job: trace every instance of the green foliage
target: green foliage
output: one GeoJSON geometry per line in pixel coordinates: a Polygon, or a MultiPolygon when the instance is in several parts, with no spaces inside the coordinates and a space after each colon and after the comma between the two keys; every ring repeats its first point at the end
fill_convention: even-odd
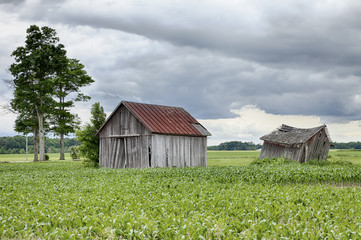
{"type": "MultiPolygon", "coordinates": [[[[0,154],[4,154],[17,153],[25,152],[26,147],[26,143],[25,136],[16,135],[18,136],[8,137],[0,137],[0,154]]],[[[53,151],[58,153],[60,150],[59,138],[47,138],[45,145],[45,149],[48,149],[46,150],[52,149],[53,151]]],[[[64,143],[65,141],[65,150],[68,151],[71,146],[75,146],[80,145],[80,142],[73,138],[65,138],[64,143]]],[[[33,148],[34,139],[31,135],[29,138],[28,136],[29,142],[29,153],[34,153],[33,148]]]]}
{"type": "Polygon", "coordinates": [[[106,113],[105,115],[104,108],[99,104],[101,103],[97,102],[93,104],[91,108],[91,118],[90,120],[93,127],[98,130],[103,124],[104,123],[106,118],[106,113]]]}
{"type": "Polygon", "coordinates": [[[74,146],[73,146],[69,148],[70,152],[70,155],[73,160],[75,159],[79,159],[79,151],[78,147],[74,146]]]}
{"type": "Polygon", "coordinates": [[[106,115],[103,108],[98,101],[92,105],[91,110],[91,124],[86,124],[83,129],[76,132],[77,139],[81,142],[79,149],[80,155],[85,158],[84,162],[86,166],[93,167],[99,167],[99,137],[96,135],[97,131],[102,125],[105,121],[106,115]]]}
{"type": "MultiPolygon", "coordinates": [[[[64,135],[68,135],[69,133],[73,133],[78,129],[80,124],[80,120],[77,115],[70,112],[71,107],[73,107],[75,101],[86,101],[90,99],[90,97],[85,95],[80,92],[80,88],[86,86],[90,85],[94,81],[91,77],[87,75],[83,65],[78,60],[74,59],[67,59],[67,66],[55,79],[55,97],[57,101],[54,106],[51,116],[52,129],[56,134],[60,135],[61,140],[63,139],[64,135]],[[77,94],[75,98],[70,98],[73,94],[77,94]]],[[[61,143],[61,153],[64,154],[64,147],[61,143]]]]}
{"type": "Polygon", "coordinates": [[[45,154],[45,161],[48,161],[49,159],[49,155],[47,154],[45,154]]]}
{"type": "Polygon", "coordinates": [[[360,150],[361,148],[361,142],[357,141],[358,142],[346,142],[348,143],[333,142],[333,144],[335,149],[356,149],[360,150]]]}
{"type": "Polygon", "coordinates": [[[318,161],[317,159],[314,159],[310,160],[306,163],[304,164],[313,165],[321,166],[344,165],[352,165],[353,163],[349,161],[342,160],[330,161],[318,161]]]}
{"type": "Polygon", "coordinates": [[[78,162],[57,162],[0,164],[0,239],[7,239],[357,239],[361,238],[361,214],[361,192],[359,188],[361,181],[361,167],[356,165],[332,165],[322,166],[303,164],[265,165],[254,165],[247,167],[171,168],[157,169],[105,169],[81,168],[78,162]]]}
{"type": "MultiPolygon", "coordinates": [[[[56,35],[56,31],[46,26],[41,28],[35,25],[31,25],[27,30],[25,45],[17,48],[12,54],[16,62],[12,64],[9,69],[14,78],[13,80],[14,96],[11,102],[12,109],[20,114],[21,123],[25,123],[24,119],[31,119],[31,126],[27,126],[33,129],[33,123],[38,123],[37,128],[39,132],[39,145],[40,161],[45,161],[45,125],[47,118],[53,111],[55,102],[53,98],[55,91],[54,77],[62,72],[66,66],[66,52],[63,45],[59,43],[59,39],[56,35]]],[[[24,127],[20,127],[22,132],[27,131],[24,127]]],[[[16,128],[19,127],[16,123],[16,128]]]]}
{"type": "Polygon", "coordinates": [[[249,164],[252,165],[260,165],[258,166],[267,165],[277,165],[294,164],[298,164],[298,162],[297,161],[293,161],[283,158],[276,158],[268,159],[270,158],[260,159],[258,158],[256,159],[249,164]]]}
{"type": "Polygon", "coordinates": [[[14,78],[11,84],[14,89],[14,97],[11,101],[11,108],[19,114],[15,124],[15,130],[26,134],[32,132],[34,133],[39,132],[39,144],[40,160],[44,160],[45,148],[45,133],[48,129],[50,124],[54,133],[60,135],[60,149],[62,159],[65,149],[63,141],[65,134],[74,133],[80,124],[79,118],[74,114],[70,112],[70,108],[73,107],[75,101],[85,101],[91,98],[79,92],[81,87],[88,85],[95,81],[86,73],[83,66],[78,60],[67,58],[64,46],[60,43],[55,30],[45,26],[40,28],[35,25],[31,25],[27,30],[25,45],[16,49],[12,54],[16,62],[12,64],[9,69],[14,78]]]}
{"type": "Polygon", "coordinates": [[[250,163],[251,167],[252,165],[265,166],[275,166],[279,165],[296,164],[310,165],[317,166],[334,166],[334,165],[339,166],[343,166],[354,165],[349,161],[342,160],[330,161],[319,161],[316,159],[309,160],[308,162],[304,163],[299,163],[296,161],[289,160],[284,158],[276,158],[268,159],[270,158],[260,159],[258,158],[256,159],[250,163]]]}
{"type": "MultiPolygon", "coordinates": [[[[26,154],[1,154],[0,157],[0,163],[3,162],[13,162],[11,163],[20,162],[33,162],[33,160],[30,156],[29,154],[28,159],[27,161],[26,158],[26,154]]],[[[49,161],[58,161],[58,153],[47,153],[48,156],[49,154],[49,161]]],[[[70,153],[66,153],[65,156],[66,160],[70,161],[71,160],[70,153]]]]}

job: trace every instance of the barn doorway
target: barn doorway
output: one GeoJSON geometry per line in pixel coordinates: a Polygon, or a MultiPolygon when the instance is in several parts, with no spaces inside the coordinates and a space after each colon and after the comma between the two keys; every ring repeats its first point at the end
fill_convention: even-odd
{"type": "Polygon", "coordinates": [[[149,167],[152,167],[151,157],[152,158],[151,146],[148,146],[148,161],[149,167]]]}
{"type": "Polygon", "coordinates": [[[112,163],[112,167],[115,168],[131,168],[140,167],[140,155],[139,150],[141,149],[139,146],[139,137],[137,136],[117,136],[119,137],[114,137],[112,138],[110,159],[112,163]]]}

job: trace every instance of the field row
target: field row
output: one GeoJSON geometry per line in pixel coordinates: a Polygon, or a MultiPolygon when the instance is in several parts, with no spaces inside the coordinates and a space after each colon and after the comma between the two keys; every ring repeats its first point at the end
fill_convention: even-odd
{"type": "Polygon", "coordinates": [[[361,182],[361,166],[346,164],[310,165],[289,164],[271,165],[253,165],[246,167],[225,167],[158,169],[95,169],[83,168],[79,162],[58,162],[4,164],[0,164],[0,238],[57,239],[107,238],[112,239],[127,238],[173,239],[186,238],[204,239],[223,238],[286,238],[301,239],[318,238],[353,239],[361,237],[361,192],[359,186],[361,182]]]}
{"type": "MultiPolygon", "coordinates": [[[[207,166],[247,166],[253,161],[259,157],[260,151],[207,151],[207,166]]],[[[329,153],[329,161],[337,161],[339,160],[352,162],[352,163],[361,165],[361,151],[345,150],[331,150],[329,153]]],[[[0,162],[26,162],[26,154],[0,154],[0,162]]],[[[49,153],[50,161],[55,161],[59,159],[59,153],[49,153]]],[[[66,152],[65,156],[66,160],[70,160],[70,154],[66,152]]],[[[32,161],[33,157],[32,155],[28,155],[28,162],[32,161]]]]}

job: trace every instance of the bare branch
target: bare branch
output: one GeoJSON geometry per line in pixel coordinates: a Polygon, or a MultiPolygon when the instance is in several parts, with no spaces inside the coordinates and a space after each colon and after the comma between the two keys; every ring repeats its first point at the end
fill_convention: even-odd
{"type": "Polygon", "coordinates": [[[15,85],[14,87],[14,81],[11,79],[3,79],[4,84],[9,88],[7,89],[14,89],[15,85]]]}
{"type": "Polygon", "coordinates": [[[10,113],[17,114],[17,112],[12,108],[10,104],[3,104],[5,105],[0,105],[0,109],[4,110],[2,111],[6,113],[10,113]]]}

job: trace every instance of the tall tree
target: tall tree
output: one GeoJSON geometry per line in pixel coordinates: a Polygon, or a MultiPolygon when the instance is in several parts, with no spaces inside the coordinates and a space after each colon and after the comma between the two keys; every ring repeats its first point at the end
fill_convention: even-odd
{"type": "Polygon", "coordinates": [[[77,140],[81,142],[81,144],[79,148],[80,154],[86,158],[85,161],[86,165],[96,167],[99,165],[99,137],[95,135],[97,131],[102,125],[105,121],[106,115],[103,108],[98,101],[91,106],[91,120],[90,118],[91,123],[86,124],[83,129],[76,132],[77,140]]]}
{"type": "Polygon", "coordinates": [[[16,62],[12,64],[9,69],[14,78],[14,97],[11,101],[11,105],[13,109],[20,113],[35,111],[38,123],[39,137],[39,153],[40,161],[45,161],[45,138],[44,121],[46,116],[50,114],[56,103],[53,98],[55,89],[54,86],[55,76],[59,75],[67,66],[66,52],[63,45],[59,43],[59,39],[56,35],[56,31],[46,26],[41,28],[35,25],[31,25],[27,30],[27,35],[24,47],[18,47],[12,54],[16,62]]]}
{"type": "Polygon", "coordinates": [[[74,59],[68,59],[67,63],[67,67],[55,80],[55,96],[57,100],[52,116],[52,120],[53,128],[54,132],[60,136],[60,160],[65,160],[64,151],[64,136],[70,133],[74,133],[79,126],[80,122],[76,114],[72,114],[69,109],[74,106],[74,101],[86,101],[90,99],[90,97],[85,95],[80,92],[80,88],[89,85],[94,81],[91,77],[87,75],[83,65],[78,60],[74,59]]]}

